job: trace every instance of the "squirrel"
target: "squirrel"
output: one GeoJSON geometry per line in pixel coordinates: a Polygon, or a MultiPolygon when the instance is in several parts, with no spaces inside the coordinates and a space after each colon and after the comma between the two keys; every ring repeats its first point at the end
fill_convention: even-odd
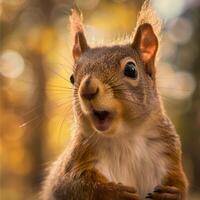
{"type": "Polygon", "coordinates": [[[153,23],[148,22],[148,18],[147,13],[150,8],[149,1],[146,1],[143,7],[137,23],[136,30],[132,41],[126,44],[109,46],[94,47],[90,47],[86,39],[80,12],[77,8],[72,9],[72,14],[70,17],[71,26],[74,32],[74,44],[72,52],[74,61],[73,74],[69,79],[73,85],[73,103],[75,123],[75,132],[73,136],[70,149],[66,149],[58,159],[51,167],[49,174],[44,182],[41,198],[43,200],[142,200],[146,199],[161,200],[186,200],[188,191],[188,182],[182,166],[181,144],[180,139],[172,123],[166,114],[156,85],[156,70],[155,63],[159,42],[158,36],[155,32],[153,23]]]}

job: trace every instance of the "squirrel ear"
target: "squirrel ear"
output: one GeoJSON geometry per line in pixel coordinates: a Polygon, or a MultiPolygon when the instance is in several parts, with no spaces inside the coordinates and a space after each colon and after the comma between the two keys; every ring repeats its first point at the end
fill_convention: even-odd
{"type": "Polygon", "coordinates": [[[75,35],[75,39],[73,49],[72,51],[74,60],[76,61],[80,58],[81,54],[89,48],[88,44],[87,43],[86,39],[83,32],[77,32],[75,35]]]}
{"type": "Polygon", "coordinates": [[[71,31],[74,38],[74,44],[72,52],[73,53],[73,57],[75,61],[75,62],[80,58],[81,54],[89,48],[84,34],[84,30],[82,22],[82,16],[80,11],[76,5],[75,4],[73,10],[72,8],[72,13],[70,17],[71,31]]]}
{"type": "Polygon", "coordinates": [[[134,41],[132,45],[138,52],[143,62],[146,64],[152,61],[154,62],[155,57],[158,47],[158,40],[155,34],[151,25],[147,23],[140,25],[136,33],[134,41]]]}

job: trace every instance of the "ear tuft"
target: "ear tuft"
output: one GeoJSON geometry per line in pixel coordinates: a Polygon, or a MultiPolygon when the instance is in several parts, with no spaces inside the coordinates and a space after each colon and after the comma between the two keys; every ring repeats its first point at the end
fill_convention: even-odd
{"type": "Polygon", "coordinates": [[[74,44],[72,52],[73,53],[73,57],[75,62],[80,58],[81,54],[89,48],[84,34],[84,30],[82,21],[82,15],[80,11],[76,5],[75,4],[73,10],[72,8],[72,13],[70,17],[70,21],[71,27],[72,36],[74,37],[74,44]]]}
{"type": "Polygon", "coordinates": [[[163,21],[162,20],[158,14],[155,10],[152,5],[151,0],[145,0],[142,6],[141,11],[140,11],[137,19],[136,30],[143,24],[150,24],[152,27],[158,39],[158,41],[161,33],[163,21]]]}
{"type": "Polygon", "coordinates": [[[83,32],[83,23],[82,25],[83,18],[81,13],[79,9],[75,4],[74,6],[71,10],[71,14],[70,19],[69,17],[71,27],[71,31],[73,35],[74,37],[76,33],[79,32],[83,32]]]}

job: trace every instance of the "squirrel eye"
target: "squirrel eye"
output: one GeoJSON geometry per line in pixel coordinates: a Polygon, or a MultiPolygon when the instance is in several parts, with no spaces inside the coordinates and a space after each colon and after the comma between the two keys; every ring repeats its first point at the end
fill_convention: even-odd
{"type": "Polygon", "coordinates": [[[137,79],[138,73],[136,69],[136,65],[132,62],[128,62],[125,66],[124,73],[124,75],[133,79],[137,79]]]}
{"type": "Polygon", "coordinates": [[[75,81],[74,79],[74,76],[72,74],[70,77],[70,81],[73,85],[75,81]]]}

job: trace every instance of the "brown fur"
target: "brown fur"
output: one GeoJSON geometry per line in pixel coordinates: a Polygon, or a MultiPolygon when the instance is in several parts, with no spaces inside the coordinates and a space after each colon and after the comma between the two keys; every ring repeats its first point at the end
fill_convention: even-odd
{"type": "MultiPolygon", "coordinates": [[[[75,80],[74,89],[74,100],[76,123],[76,132],[73,138],[71,149],[64,152],[52,167],[44,185],[42,196],[42,200],[132,200],[144,199],[144,195],[151,199],[158,200],[187,200],[187,181],[182,168],[181,151],[180,140],[171,122],[165,114],[160,98],[157,91],[155,75],[155,58],[158,47],[158,41],[151,24],[146,22],[144,15],[145,9],[149,10],[148,1],[143,7],[139,18],[137,30],[134,41],[132,43],[121,45],[90,48],[87,44],[82,27],[82,23],[77,11],[74,11],[71,18],[72,27],[75,32],[75,42],[73,52],[75,62],[73,74],[75,80]],[[112,144],[119,144],[119,147],[126,151],[131,153],[132,150],[122,146],[129,143],[129,138],[131,142],[136,137],[142,139],[148,152],[152,149],[159,149],[155,154],[160,156],[154,158],[154,153],[151,154],[154,163],[159,158],[163,160],[166,173],[159,182],[162,185],[155,185],[155,191],[152,191],[148,194],[142,194],[141,184],[145,187],[145,181],[141,182],[137,177],[136,185],[126,185],[111,181],[97,167],[104,152],[107,156],[111,155],[116,156],[116,161],[119,157],[120,166],[127,166],[121,161],[125,159],[123,153],[119,151],[119,155],[112,151],[112,144]],[[103,132],[97,130],[90,116],[90,110],[91,102],[95,109],[110,109],[115,115],[109,129],[103,132]],[[80,94],[85,90],[83,80],[89,75],[95,81],[95,85],[99,90],[98,96],[90,101],[83,99],[80,94]],[[131,59],[135,62],[139,76],[136,80],[132,80],[124,76],[123,73],[126,58],[131,59]],[[146,59],[146,52],[148,55],[146,59]]],[[[121,170],[129,170],[116,168],[116,171],[121,170]]],[[[144,151],[141,148],[139,153],[144,151]]],[[[141,169],[144,166],[139,165],[141,169]]],[[[141,144],[137,144],[139,148],[141,144]]]]}

